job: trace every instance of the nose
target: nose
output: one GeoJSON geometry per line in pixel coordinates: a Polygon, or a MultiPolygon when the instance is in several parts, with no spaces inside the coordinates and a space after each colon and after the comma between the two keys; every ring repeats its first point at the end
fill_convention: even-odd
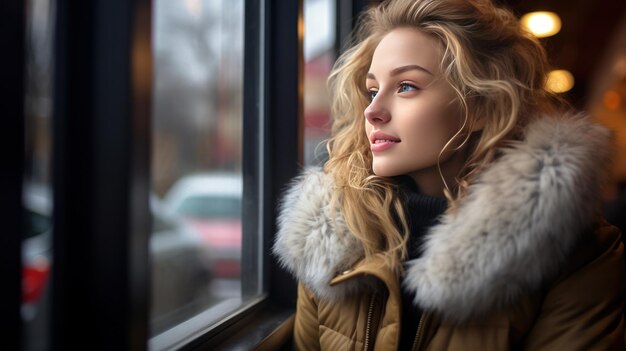
{"type": "Polygon", "coordinates": [[[387,108],[384,107],[380,99],[375,98],[365,110],[364,113],[365,117],[370,124],[374,125],[387,123],[390,120],[391,116],[387,108]]]}

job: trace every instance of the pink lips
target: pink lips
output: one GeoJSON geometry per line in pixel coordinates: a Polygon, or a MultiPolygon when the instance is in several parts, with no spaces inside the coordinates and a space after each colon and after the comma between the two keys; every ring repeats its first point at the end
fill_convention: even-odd
{"type": "Polygon", "coordinates": [[[378,131],[371,134],[370,139],[371,146],[370,147],[372,152],[378,152],[386,150],[392,147],[401,141],[400,139],[394,136],[383,133],[383,132],[378,131]]]}

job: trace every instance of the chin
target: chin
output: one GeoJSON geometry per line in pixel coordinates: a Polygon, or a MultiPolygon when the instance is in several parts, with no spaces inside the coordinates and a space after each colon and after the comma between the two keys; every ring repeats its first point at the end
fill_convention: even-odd
{"type": "Polygon", "coordinates": [[[374,166],[372,167],[374,175],[381,177],[391,177],[401,175],[401,173],[394,169],[389,167],[378,167],[374,166]]]}

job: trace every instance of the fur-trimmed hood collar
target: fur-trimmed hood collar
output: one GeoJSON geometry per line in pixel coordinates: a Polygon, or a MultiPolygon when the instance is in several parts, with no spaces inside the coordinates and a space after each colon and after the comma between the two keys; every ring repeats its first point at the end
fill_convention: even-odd
{"type": "MultiPolygon", "coordinates": [[[[609,161],[610,132],[581,114],[539,118],[527,126],[524,139],[504,151],[501,157],[482,172],[468,190],[467,196],[454,214],[444,214],[438,225],[431,227],[424,239],[423,256],[408,263],[402,286],[415,294],[415,303],[423,309],[437,311],[444,317],[455,320],[463,320],[488,313],[492,308],[502,306],[522,295],[536,290],[563,267],[584,229],[590,228],[596,215],[602,171],[609,161]]],[[[282,265],[291,272],[319,298],[335,300],[348,296],[363,287],[356,283],[329,285],[330,281],[339,273],[351,267],[365,255],[361,244],[349,231],[338,209],[329,203],[334,186],[332,176],[324,173],[317,167],[305,171],[292,184],[281,202],[277,237],[273,250],[282,265]]]]}

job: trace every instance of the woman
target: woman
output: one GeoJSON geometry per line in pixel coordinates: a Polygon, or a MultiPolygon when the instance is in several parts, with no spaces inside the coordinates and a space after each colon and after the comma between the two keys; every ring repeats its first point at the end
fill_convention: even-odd
{"type": "Polygon", "coordinates": [[[589,350],[622,349],[623,343],[624,264],[619,232],[598,217],[601,170],[608,164],[609,132],[582,115],[566,112],[544,88],[547,64],[545,52],[536,40],[521,30],[514,15],[484,0],[398,0],[385,2],[362,16],[354,46],[338,59],[330,79],[334,123],[325,168],[308,170],[290,186],[282,205],[274,251],[282,264],[298,278],[299,286],[294,335],[296,349],[349,350],[589,350]]]}

